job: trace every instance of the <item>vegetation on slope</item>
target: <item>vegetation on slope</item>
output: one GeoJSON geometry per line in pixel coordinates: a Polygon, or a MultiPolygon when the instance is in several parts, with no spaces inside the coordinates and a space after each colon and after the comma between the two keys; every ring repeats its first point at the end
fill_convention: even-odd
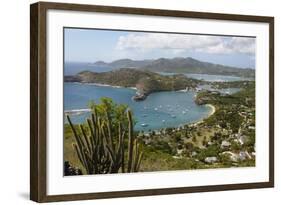
{"type": "Polygon", "coordinates": [[[75,76],[65,76],[65,82],[71,82],[92,83],[105,84],[114,86],[131,87],[136,87],[140,93],[149,94],[153,92],[162,91],[168,91],[179,90],[188,88],[189,89],[195,89],[199,83],[203,82],[202,81],[190,78],[188,78],[182,74],[170,76],[165,76],[155,73],[148,71],[134,70],[136,69],[121,68],[123,69],[106,72],[98,73],[88,71],[84,71],[79,73],[75,76]]]}

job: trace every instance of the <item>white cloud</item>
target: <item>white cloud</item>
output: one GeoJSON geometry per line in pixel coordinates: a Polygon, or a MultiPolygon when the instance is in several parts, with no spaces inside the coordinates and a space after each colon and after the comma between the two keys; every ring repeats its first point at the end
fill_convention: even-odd
{"type": "Polygon", "coordinates": [[[239,53],[254,54],[255,52],[255,38],[249,38],[237,37],[233,37],[229,43],[228,42],[227,46],[229,49],[239,53]]]}
{"type": "Polygon", "coordinates": [[[133,50],[144,51],[155,49],[160,49],[171,50],[174,54],[183,52],[188,51],[208,53],[225,54],[235,53],[254,54],[255,52],[255,38],[233,37],[207,36],[199,35],[192,35],[172,34],[150,33],[146,33],[144,34],[129,34],[125,36],[120,36],[117,43],[116,48],[119,50],[133,50]]]}

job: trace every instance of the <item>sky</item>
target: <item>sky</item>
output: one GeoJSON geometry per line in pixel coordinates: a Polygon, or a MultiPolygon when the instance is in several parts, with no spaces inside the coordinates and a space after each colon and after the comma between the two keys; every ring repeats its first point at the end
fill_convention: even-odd
{"type": "Polygon", "coordinates": [[[182,57],[191,57],[203,61],[219,64],[244,68],[255,68],[255,38],[247,37],[218,36],[186,34],[156,33],[146,32],[119,31],[107,30],[88,29],[64,28],[64,52],[66,62],[88,62],[92,63],[98,61],[111,62],[115,60],[127,58],[134,60],[136,60],[182,57]]]}

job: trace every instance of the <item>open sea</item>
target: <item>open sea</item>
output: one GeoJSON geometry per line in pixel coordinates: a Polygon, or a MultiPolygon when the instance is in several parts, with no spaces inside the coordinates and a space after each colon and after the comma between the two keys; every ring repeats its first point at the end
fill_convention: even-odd
{"type": "Polygon", "coordinates": [[[109,67],[99,66],[94,66],[93,64],[80,62],[66,62],[64,65],[64,75],[74,75],[80,72],[85,71],[100,72],[107,72],[112,70],[113,69],[109,67]]]}

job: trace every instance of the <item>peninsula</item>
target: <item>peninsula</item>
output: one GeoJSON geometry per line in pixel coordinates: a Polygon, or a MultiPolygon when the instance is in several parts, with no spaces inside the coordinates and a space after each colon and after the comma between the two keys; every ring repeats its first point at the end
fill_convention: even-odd
{"type": "Polygon", "coordinates": [[[179,74],[168,76],[161,75],[153,72],[133,69],[127,68],[122,68],[120,69],[107,72],[97,73],[98,72],[85,71],[81,72],[76,75],[72,76],[65,76],[64,79],[65,82],[70,82],[91,83],[102,84],[114,86],[129,87],[133,87],[137,89],[137,94],[132,98],[137,101],[145,99],[150,93],[162,91],[176,91],[185,89],[186,90],[195,90],[199,84],[205,83],[204,81],[186,77],[185,75],[179,74]]]}

